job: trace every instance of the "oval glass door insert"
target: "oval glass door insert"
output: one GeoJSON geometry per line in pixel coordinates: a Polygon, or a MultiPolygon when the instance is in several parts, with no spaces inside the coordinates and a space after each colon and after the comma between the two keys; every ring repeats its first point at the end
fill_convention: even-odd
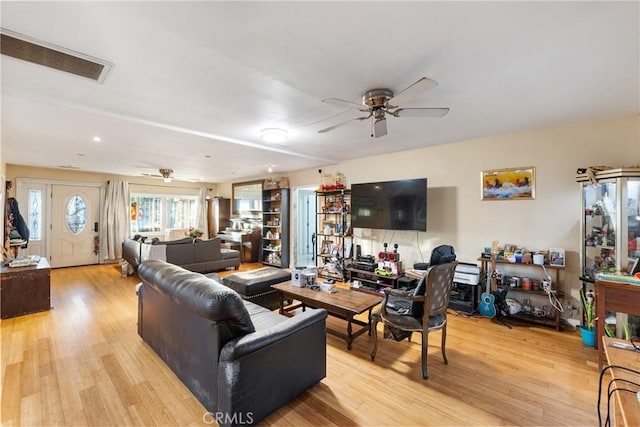
{"type": "Polygon", "coordinates": [[[75,235],[81,234],[85,226],[87,218],[87,213],[86,204],[83,198],[79,195],[73,195],[69,201],[66,212],[66,221],[69,231],[75,235]]]}

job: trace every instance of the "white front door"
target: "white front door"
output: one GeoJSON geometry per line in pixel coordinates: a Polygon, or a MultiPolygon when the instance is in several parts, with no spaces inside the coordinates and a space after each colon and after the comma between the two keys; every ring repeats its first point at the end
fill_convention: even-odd
{"type": "Polygon", "coordinates": [[[52,188],[51,209],[51,240],[50,263],[52,267],[63,267],[94,264],[99,263],[99,253],[98,228],[100,203],[99,204],[100,191],[98,187],[53,184],[52,188]]]}

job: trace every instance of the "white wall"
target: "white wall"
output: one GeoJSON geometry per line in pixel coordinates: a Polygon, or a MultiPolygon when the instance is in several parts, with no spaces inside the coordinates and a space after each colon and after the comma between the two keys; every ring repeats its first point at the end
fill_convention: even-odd
{"type": "MultiPolygon", "coordinates": [[[[565,288],[575,298],[579,287],[580,215],[580,188],[575,179],[576,168],[597,165],[620,167],[640,164],[640,116],[628,117],[587,121],[540,130],[495,136],[385,155],[349,160],[321,169],[331,172],[341,171],[347,176],[347,187],[354,183],[424,177],[428,177],[428,203],[427,232],[413,232],[356,230],[356,243],[363,244],[363,253],[377,254],[382,248],[382,242],[398,243],[401,257],[410,265],[419,260],[428,260],[432,248],[440,244],[454,245],[460,261],[475,262],[483,247],[491,245],[492,240],[499,240],[501,244],[510,243],[533,250],[560,247],[566,249],[567,265],[564,276],[565,288]],[[534,165],[536,169],[536,200],[508,201],[481,201],[481,170],[534,165]]],[[[292,173],[288,175],[291,186],[318,185],[320,181],[319,170],[315,168],[292,173]]]]}

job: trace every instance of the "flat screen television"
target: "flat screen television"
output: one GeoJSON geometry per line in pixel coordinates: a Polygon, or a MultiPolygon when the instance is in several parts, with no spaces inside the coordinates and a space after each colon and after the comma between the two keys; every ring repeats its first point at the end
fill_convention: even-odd
{"type": "Polygon", "coordinates": [[[352,227],[377,229],[426,231],[427,217],[427,178],[413,179],[370,183],[352,184],[351,189],[352,206],[351,213],[352,227]]]}

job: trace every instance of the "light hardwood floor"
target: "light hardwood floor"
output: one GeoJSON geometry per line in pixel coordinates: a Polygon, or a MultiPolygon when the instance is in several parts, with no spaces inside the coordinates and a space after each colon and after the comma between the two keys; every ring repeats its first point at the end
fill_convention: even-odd
{"type": "MultiPolygon", "coordinates": [[[[429,356],[430,380],[422,381],[420,365],[420,338],[414,334],[413,343],[381,340],[375,363],[370,360],[371,338],[365,335],[356,339],[352,351],[348,351],[343,340],[327,335],[327,376],[322,382],[267,418],[263,424],[291,426],[320,425],[378,426],[387,425],[596,425],[597,372],[596,351],[583,345],[576,331],[558,332],[550,328],[519,326],[509,329],[486,318],[458,316],[451,312],[447,343],[449,365],[443,365],[439,347],[440,333],[432,334],[429,356]]],[[[57,425],[206,425],[205,409],[191,394],[137,334],[136,276],[122,279],[118,266],[105,265],[52,270],[52,310],[1,321],[2,391],[1,421],[3,426],[57,425]]],[[[330,319],[333,327],[340,327],[339,320],[330,319]]]]}

